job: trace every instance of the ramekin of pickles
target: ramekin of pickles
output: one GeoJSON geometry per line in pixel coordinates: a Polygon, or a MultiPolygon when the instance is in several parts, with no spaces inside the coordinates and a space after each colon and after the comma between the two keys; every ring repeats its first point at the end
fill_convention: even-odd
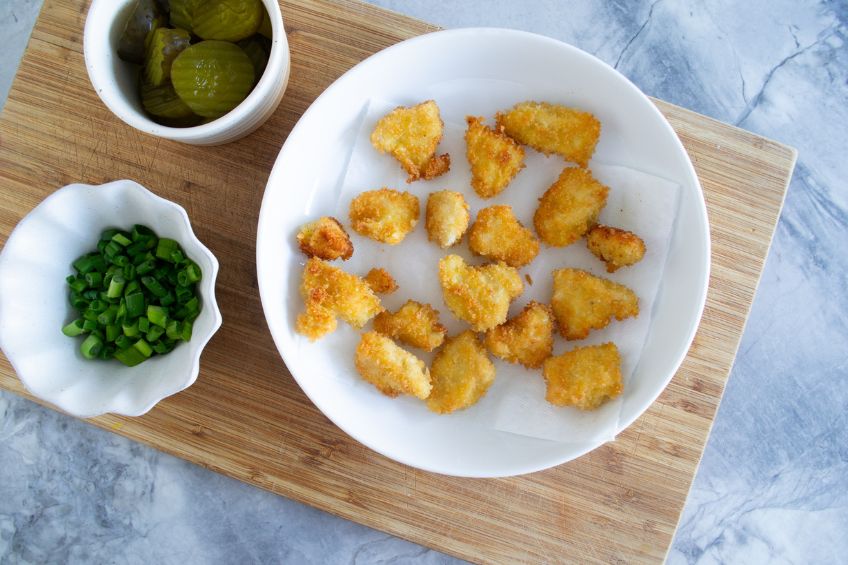
{"type": "Polygon", "coordinates": [[[242,137],[259,127],[276,109],[288,81],[289,53],[277,0],[94,0],[87,16],[84,45],[87,68],[98,95],[117,116],[130,125],[154,135],[196,144],[220,144],[242,137]]]}

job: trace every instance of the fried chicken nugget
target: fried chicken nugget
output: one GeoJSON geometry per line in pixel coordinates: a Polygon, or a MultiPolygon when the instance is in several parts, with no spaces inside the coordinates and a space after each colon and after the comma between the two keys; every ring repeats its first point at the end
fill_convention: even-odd
{"type": "Polygon", "coordinates": [[[315,221],[303,225],[296,237],[301,251],[309,257],[316,257],[326,260],[334,260],[340,258],[345,261],[351,257],[354,249],[348,235],[339,221],[332,217],[324,216],[315,221]]]}
{"type": "Polygon", "coordinates": [[[553,153],[558,154],[582,167],[586,167],[593,154],[600,135],[601,125],[597,118],[590,113],[560,105],[528,101],[515,105],[512,109],[496,115],[497,125],[508,135],[520,143],[527,145],[547,155],[553,153]]]}
{"type": "Polygon", "coordinates": [[[450,156],[446,154],[436,157],[436,149],[443,135],[443,124],[437,104],[432,99],[411,107],[398,107],[379,120],[371,135],[371,144],[382,153],[389,153],[397,160],[408,174],[407,183],[422,179],[429,180],[447,172],[450,167],[450,156]]]}
{"type": "Polygon", "coordinates": [[[465,137],[467,147],[466,156],[471,168],[472,177],[471,184],[476,193],[482,198],[490,198],[502,192],[524,166],[524,149],[511,138],[504,134],[501,126],[497,130],[487,127],[483,122],[483,118],[479,117],[468,116],[466,119],[468,126],[465,137]]]}
{"type": "Polygon", "coordinates": [[[470,220],[469,207],[461,193],[447,190],[430,193],[426,207],[425,225],[428,235],[428,239],[436,243],[443,249],[458,243],[467,229],[470,220]]]}
{"type": "Polygon", "coordinates": [[[390,274],[384,268],[372,268],[366,275],[364,279],[373,292],[380,294],[390,294],[394,292],[398,289],[398,284],[390,274]]]}
{"type": "Polygon", "coordinates": [[[485,343],[489,351],[494,355],[508,362],[521,364],[528,368],[539,368],[547,358],[552,355],[553,343],[554,321],[553,314],[549,306],[531,301],[520,314],[503,324],[488,331],[485,337],[485,343]]]}
{"type": "Polygon", "coordinates": [[[554,271],[553,295],[551,305],[562,336],[569,340],[578,340],[587,337],[591,330],[605,328],[614,316],[618,321],[639,315],[638,298],[634,292],[625,286],[591,274],[583,270],[567,268],[554,271]]]}
{"type": "Polygon", "coordinates": [[[351,201],[349,215],[353,229],[358,233],[380,242],[392,245],[400,243],[414,228],[417,223],[420,211],[419,201],[417,197],[410,193],[386,188],[362,192],[351,201]]]}
{"type": "Polygon", "coordinates": [[[336,315],[354,327],[360,328],[373,317],[383,310],[379,299],[361,278],[343,271],[318,258],[310,258],[304,268],[300,291],[305,303],[305,311],[298,316],[296,323],[296,330],[313,341],[336,329],[336,315]]]}
{"type": "Polygon", "coordinates": [[[432,391],[427,401],[428,408],[435,413],[444,414],[466,408],[476,403],[487,391],[495,379],[495,367],[488,357],[485,349],[478,339],[475,333],[470,330],[448,339],[444,347],[436,353],[431,365],[432,391]]]}
{"type": "Polygon", "coordinates": [[[559,177],[540,199],[540,203],[534,215],[534,227],[541,240],[549,245],[559,247],[567,246],[582,237],[596,222],[601,211],[606,204],[609,190],[606,186],[594,179],[589,170],[573,167],[566,167],[559,177]]]}
{"type": "Polygon", "coordinates": [[[501,262],[488,264],[478,267],[467,265],[463,259],[456,255],[448,255],[439,261],[439,278],[442,289],[444,301],[457,318],[466,322],[476,331],[486,331],[502,323],[506,320],[510,303],[523,292],[523,284],[517,270],[501,262]]]}
{"type": "Polygon", "coordinates": [[[408,300],[397,312],[393,313],[383,311],[374,320],[374,330],[384,335],[398,340],[402,343],[430,351],[441,345],[445,338],[447,331],[439,322],[439,312],[427,304],[422,304],[413,300],[408,300]]]}
{"type": "Polygon", "coordinates": [[[539,242],[533,232],[523,226],[514,215],[511,206],[505,205],[489,206],[480,210],[469,232],[469,247],[473,253],[492,259],[503,261],[510,266],[519,268],[530,263],[539,254],[539,242]]]}
{"type": "Polygon", "coordinates": [[[589,410],[597,408],[606,401],[619,395],[623,390],[620,353],[614,343],[609,342],[602,345],[579,347],[560,356],[550,357],[544,362],[543,375],[547,385],[546,400],[555,406],[573,406],[583,410],[589,410]]]}
{"type": "Polygon", "coordinates": [[[640,261],[644,256],[646,249],[644,241],[633,233],[622,229],[601,225],[596,225],[587,232],[587,244],[590,251],[602,261],[606,263],[607,272],[611,273],[622,267],[630,266],[640,261]]]}
{"type": "Polygon", "coordinates": [[[398,346],[390,339],[375,332],[366,332],[362,337],[355,354],[355,366],[362,378],[373,385],[386,396],[395,397],[401,394],[408,394],[423,400],[429,397],[432,389],[430,373],[424,362],[411,353],[398,346]]]}

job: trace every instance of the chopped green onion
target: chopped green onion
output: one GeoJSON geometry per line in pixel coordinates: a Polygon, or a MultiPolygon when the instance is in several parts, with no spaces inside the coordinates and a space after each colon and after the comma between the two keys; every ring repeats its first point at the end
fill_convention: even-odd
{"type": "Polygon", "coordinates": [[[112,236],[111,240],[119,244],[124,247],[128,246],[132,243],[131,239],[130,239],[123,234],[119,232],[112,236]]]}
{"type": "Polygon", "coordinates": [[[124,335],[128,337],[137,337],[140,333],[138,325],[138,320],[133,321],[135,322],[130,323],[124,322],[122,325],[122,330],[124,335]]]}
{"type": "Polygon", "coordinates": [[[103,346],[101,338],[94,334],[91,334],[81,343],[80,350],[83,356],[88,359],[93,359],[99,354],[103,346]]]}
{"type": "Polygon", "coordinates": [[[84,328],[85,320],[80,318],[72,321],[66,325],[62,328],[62,333],[67,336],[71,337],[75,337],[87,332],[84,328]]]}
{"type": "Polygon", "coordinates": [[[154,342],[158,340],[165,332],[163,328],[159,326],[151,326],[146,335],[146,339],[150,342],[154,342]]]}
{"type": "Polygon", "coordinates": [[[147,310],[147,319],[153,324],[165,328],[168,320],[168,312],[166,308],[152,305],[148,305],[147,310]]]}
{"type": "Polygon", "coordinates": [[[166,238],[160,238],[157,246],[155,255],[158,258],[166,261],[173,262],[171,254],[179,249],[179,245],[175,240],[166,238]]]}
{"type": "Polygon", "coordinates": [[[80,345],[81,354],[88,359],[115,359],[129,366],[136,365],[154,354],[162,355],[171,351],[179,342],[191,340],[192,322],[200,314],[200,303],[195,285],[202,277],[200,268],[186,254],[174,239],[159,238],[147,226],[135,225],[131,231],[108,229],[103,231],[96,245],[97,250],[80,257],[72,263],[76,273],[66,277],[69,302],[78,313],[78,318],[62,327],[62,332],[70,337],[85,336],[80,345]]]}
{"type": "Polygon", "coordinates": [[[108,287],[107,294],[108,298],[120,298],[126,281],[122,276],[114,276],[110,282],[108,287]]]}

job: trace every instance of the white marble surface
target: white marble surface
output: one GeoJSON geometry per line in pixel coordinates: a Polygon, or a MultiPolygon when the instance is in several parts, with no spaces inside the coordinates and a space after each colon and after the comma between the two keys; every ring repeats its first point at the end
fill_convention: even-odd
{"type": "MultiPolygon", "coordinates": [[[[848,560],[848,386],[848,294],[848,188],[848,132],[848,3],[844,0],[721,0],[515,1],[377,0],[377,4],[448,27],[503,26],[534,31],[567,41],[613,64],[649,94],[792,145],[800,151],[798,165],[730,381],[669,556],[669,563],[834,563],[848,560]]],[[[121,563],[448,563],[453,559],[234,481],[32,404],[4,392],[0,396],[0,563],[86,562],[121,563]]],[[[40,0],[0,0],[0,101],[4,98],[40,0]]]]}

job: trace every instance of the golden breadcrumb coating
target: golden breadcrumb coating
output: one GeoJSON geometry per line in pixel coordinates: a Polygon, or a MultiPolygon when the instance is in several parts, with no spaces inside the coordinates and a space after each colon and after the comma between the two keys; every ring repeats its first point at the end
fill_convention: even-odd
{"type": "Polygon", "coordinates": [[[372,268],[366,275],[364,278],[365,281],[374,292],[378,294],[390,294],[394,292],[398,289],[398,284],[390,274],[384,268],[372,268]]]}
{"type": "Polygon", "coordinates": [[[644,241],[633,233],[622,229],[601,225],[596,225],[587,232],[587,244],[590,251],[602,261],[606,263],[607,272],[611,273],[622,267],[630,266],[640,261],[644,256],[646,249],[644,241]]]}
{"type": "Polygon", "coordinates": [[[444,414],[469,407],[479,401],[494,381],[495,377],[495,366],[489,359],[484,348],[473,331],[465,331],[459,335],[449,338],[444,347],[437,352],[431,364],[431,373],[433,388],[427,402],[428,408],[434,412],[444,414]]]}
{"type": "Polygon", "coordinates": [[[524,166],[524,149],[512,139],[503,133],[502,128],[494,129],[487,127],[483,122],[483,118],[479,117],[468,116],[466,119],[468,126],[465,137],[467,147],[466,156],[470,166],[472,175],[471,185],[480,198],[490,198],[502,192],[524,166]]]}
{"type": "Polygon", "coordinates": [[[486,345],[492,354],[506,361],[513,363],[519,363],[529,368],[540,368],[545,359],[552,355],[554,326],[553,314],[550,308],[546,305],[531,301],[520,314],[501,325],[488,331],[485,338],[486,345]]]}
{"type": "Polygon", "coordinates": [[[501,262],[488,264],[478,267],[467,265],[463,259],[456,255],[448,255],[439,261],[439,278],[442,289],[444,301],[457,318],[466,322],[476,331],[486,331],[502,323],[506,320],[510,303],[523,292],[523,284],[517,270],[501,262]]]}
{"type": "Polygon", "coordinates": [[[573,167],[566,167],[559,177],[540,199],[540,203],[534,215],[534,227],[541,240],[549,245],[559,247],[566,246],[578,240],[594,225],[607,200],[609,189],[593,178],[589,170],[573,167]]]}
{"type": "Polygon", "coordinates": [[[430,374],[424,362],[411,353],[398,346],[390,339],[375,332],[365,332],[355,352],[355,366],[362,378],[373,385],[382,393],[390,397],[395,397],[401,394],[408,394],[423,400],[429,397],[432,388],[430,374]]]}
{"type": "Polygon", "coordinates": [[[546,401],[557,406],[573,406],[583,410],[589,410],[597,408],[606,401],[620,395],[623,389],[620,354],[615,344],[610,342],[602,345],[579,347],[560,356],[550,357],[544,362],[543,373],[547,386],[546,401]]]}
{"type": "Polygon", "coordinates": [[[382,153],[388,153],[398,160],[408,175],[407,183],[422,179],[429,180],[447,172],[450,166],[450,156],[446,154],[436,157],[436,149],[443,135],[443,124],[437,104],[432,99],[411,107],[398,107],[379,120],[371,135],[371,144],[382,153]]]}
{"type": "Polygon", "coordinates": [[[336,315],[354,327],[360,328],[383,309],[379,299],[361,278],[343,271],[318,258],[310,258],[304,268],[300,291],[305,303],[305,311],[297,317],[296,330],[313,341],[336,329],[336,315]]]}
{"type": "Polygon", "coordinates": [[[473,253],[492,259],[503,261],[509,265],[518,268],[528,264],[539,254],[539,243],[533,232],[523,226],[514,215],[511,206],[505,205],[489,206],[480,210],[469,232],[469,247],[473,253]]]}
{"type": "Polygon", "coordinates": [[[297,235],[297,240],[301,251],[309,257],[316,257],[326,260],[334,260],[340,258],[345,261],[351,257],[354,249],[349,237],[340,222],[332,217],[324,216],[315,221],[303,225],[297,235]]]}
{"type": "Polygon", "coordinates": [[[586,167],[593,154],[600,135],[601,126],[599,121],[590,113],[560,105],[527,101],[517,104],[511,109],[496,115],[496,123],[508,135],[520,143],[527,145],[547,155],[553,153],[558,154],[582,167],[586,167]]]}
{"type": "Polygon", "coordinates": [[[409,299],[397,312],[393,313],[383,311],[374,320],[374,330],[382,334],[398,340],[402,343],[430,351],[442,344],[446,335],[447,331],[439,322],[439,312],[427,304],[423,304],[409,299]]]}
{"type": "Polygon", "coordinates": [[[623,285],[591,274],[583,270],[566,268],[554,271],[553,295],[551,305],[562,336],[569,340],[578,340],[587,337],[591,330],[605,328],[613,318],[619,320],[639,315],[638,297],[632,290],[623,285]]]}
{"type": "Polygon", "coordinates": [[[447,190],[443,190],[429,194],[426,209],[425,225],[429,239],[444,249],[458,243],[467,229],[470,220],[469,207],[461,193],[447,190]]]}
{"type": "Polygon", "coordinates": [[[414,228],[417,223],[420,210],[418,198],[410,193],[386,188],[362,192],[351,201],[349,215],[353,229],[358,233],[383,243],[394,245],[400,243],[414,228]]]}

